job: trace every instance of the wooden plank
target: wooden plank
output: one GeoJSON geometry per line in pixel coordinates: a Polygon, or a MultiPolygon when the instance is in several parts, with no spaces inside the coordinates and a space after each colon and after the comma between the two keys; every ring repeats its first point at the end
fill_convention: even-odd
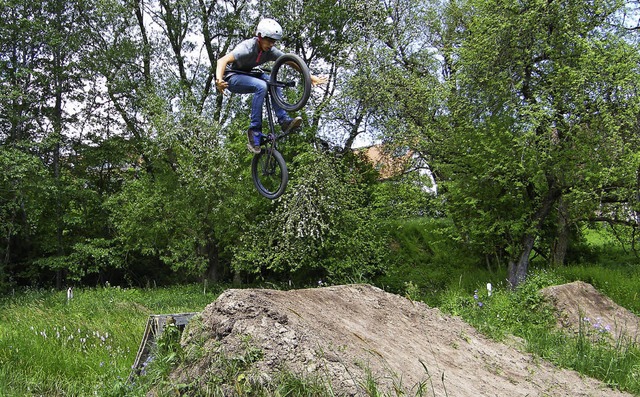
{"type": "Polygon", "coordinates": [[[198,312],[192,312],[190,313],[169,314],[157,315],[150,315],[146,323],[144,334],[128,379],[131,383],[135,377],[140,375],[144,368],[147,362],[151,357],[153,347],[165,328],[169,324],[175,324],[181,332],[193,316],[198,312]]]}

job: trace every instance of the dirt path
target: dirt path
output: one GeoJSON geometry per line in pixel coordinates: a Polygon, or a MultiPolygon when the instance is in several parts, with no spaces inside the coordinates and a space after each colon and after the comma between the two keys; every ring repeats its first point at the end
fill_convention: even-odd
{"type": "MultiPolygon", "coordinates": [[[[418,388],[422,386],[426,396],[470,397],[487,396],[554,396],[558,397],[597,396],[630,396],[610,389],[593,379],[582,377],[575,372],[560,369],[506,345],[489,340],[458,318],[445,315],[438,310],[367,285],[349,285],[322,288],[286,291],[264,290],[228,290],[203,311],[201,328],[189,327],[183,343],[202,338],[202,332],[214,343],[221,343],[228,355],[239,351],[247,340],[246,335],[251,335],[251,343],[263,352],[262,359],[254,363],[257,376],[267,377],[278,368],[286,367],[298,374],[321,376],[332,384],[334,392],[339,395],[364,395],[363,386],[368,376],[374,378],[380,391],[404,390],[409,395],[415,395],[418,388]]],[[[207,370],[200,363],[180,372],[193,377],[207,370]]]]}

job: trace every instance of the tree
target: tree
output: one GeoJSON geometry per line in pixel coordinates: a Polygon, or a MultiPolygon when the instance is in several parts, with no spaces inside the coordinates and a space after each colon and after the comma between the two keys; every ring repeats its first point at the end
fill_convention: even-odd
{"type": "Polygon", "coordinates": [[[608,213],[612,222],[620,222],[636,203],[637,177],[637,103],[638,51],[624,30],[616,30],[623,2],[613,1],[576,2],[534,0],[516,3],[476,1],[451,1],[429,5],[409,0],[385,1],[388,26],[364,48],[363,54],[376,53],[376,58],[358,57],[360,67],[353,74],[350,93],[366,106],[370,124],[388,144],[414,151],[436,179],[448,215],[454,219],[460,239],[485,257],[488,263],[508,264],[510,282],[515,286],[525,278],[533,251],[556,263],[562,263],[569,240],[578,237],[578,222],[600,219],[593,214],[608,213]]]}
{"type": "Polygon", "coordinates": [[[457,155],[448,170],[451,180],[448,184],[452,213],[460,228],[471,241],[483,245],[485,254],[503,255],[509,264],[509,280],[514,287],[525,279],[532,251],[550,252],[549,241],[541,241],[545,231],[554,236],[552,240],[568,236],[558,236],[559,222],[572,223],[587,218],[598,210],[598,196],[621,193],[621,189],[633,188],[638,182],[623,175],[637,174],[637,163],[634,159],[637,148],[635,119],[637,115],[638,50],[609,27],[622,3],[614,1],[596,1],[585,3],[562,1],[532,1],[517,3],[469,1],[469,19],[459,52],[457,88],[451,110],[455,114],[457,155]]]}
{"type": "Polygon", "coordinates": [[[274,276],[286,280],[301,282],[312,280],[327,280],[338,281],[367,279],[383,270],[385,262],[386,240],[379,230],[378,218],[373,215],[372,207],[366,205],[370,195],[361,179],[364,175],[359,173],[357,168],[347,168],[329,153],[310,151],[297,156],[293,164],[290,185],[278,204],[271,212],[260,214],[234,251],[233,266],[253,279],[263,279],[274,276]]]}
{"type": "MultiPolygon", "coordinates": [[[[50,244],[48,239],[33,239],[30,253],[39,256],[59,256],[65,253],[64,224],[64,212],[67,206],[63,176],[67,171],[62,168],[70,163],[64,159],[68,154],[68,138],[75,130],[76,115],[73,105],[84,100],[84,87],[90,75],[85,65],[89,32],[87,27],[81,23],[80,15],[88,15],[95,11],[82,1],[63,2],[54,0],[48,1],[43,0],[34,2],[9,1],[3,3],[0,11],[4,16],[0,29],[3,62],[0,70],[4,83],[0,92],[0,122],[4,127],[3,143],[23,152],[28,156],[37,156],[48,169],[55,184],[49,192],[50,203],[41,202],[44,208],[28,208],[36,214],[45,214],[49,211],[49,216],[40,218],[37,231],[54,230],[55,243],[50,244]]],[[[62,285],[64,269],[59,269],[57,281],[58,286],[62,285]]]]}
{"type": "Polygon", "coordinates": [[[32,249],[35,244],[34,238],[39,225],[42,221],[42,214],[50,194],[52,184],[45,168],[37,157],[25,153],[10,146],[0,146],[0,201],[0,291],[13,284],[16,278],[25,276],[29,271],[28,261],[34,259],[32,249]],[[18,271],[18,264],[22,265],[23,269],[18,271]]]}

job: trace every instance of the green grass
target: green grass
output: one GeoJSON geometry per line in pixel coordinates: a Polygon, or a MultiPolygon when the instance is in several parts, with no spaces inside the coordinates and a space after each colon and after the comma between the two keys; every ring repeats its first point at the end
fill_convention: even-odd
{"type": "MultiPolygon", "coordinates": [[[[246,350],[240,359],[204,351],[204,345],[192,344],[186,352],[176,343],[177,339],[162,341],[155,359],[134,385],[127,381],[149,314],[200,311],[216,298],[221,289],[204,293],[200,285],[167,288],[147,289],[96,288],[76,290],[74,299],[67,304],[65,292],[30,290],[0,299],[0,396],[44,395],[49,396],[142,396],[153,389],[160,395],[224,395],[231,390],[237,395],[266,396],[332,396],[332,391],[314,378],[302,379],[285,371],[274,377],[272,382],[262,383],[251,377],[250,365],[260,353],[247,342],[246,350]],[[219,370],[207,375],[205,391],[194,383],[176,384],[166,375],[178,365],[198,358],[207,353],[219,370]]],[[[520,347],[559,366],[599,379],[613,387],[640,395],[640,351],[637,345],[626,342],[613,344],[608,333],[597,333],[585,323],[577,336],[556,331],[553,309],[537,293],[543,287],[580,280],[590,283],[621,306],[640,314],[640,270],[633,256],[612,248],[610,237],[603,233],[588,234],[586,244],[590,245],[586,258],[598,260],[597,264],[570,265],[555,269],[537,269],[532,265],[529,279],[514,292],[507,288],[504,269],[488,269],[473,265],[444,235],[418,222],[405,224],[397,231],[396,262],[388,274],[376,280],[375,284],[390,291],[439,307],[444,311],[460,317],[491,338],[502,340],[516,336],[522,341],[520,347]],[[486,288],[488,281],[494,286],[490,297],[486,288]]],[[[374,381],[361,386],[371,395],[382,395],[374,381]]],[[[431,395],[427,384],[422,395],[431,395]]]]}
{"type": "Polygon", "coordinates": [[[506,278],[506,269],[489,269],[477,265],[475,257],[469,254],[463,244],[452,239],[448,230],[451,226],[447,220],[426,218],[394,223],[387,226],[393,242],[390,248],[392,253],[392,264],[385,274],[376,278],[373,283],[387,291],[421,300],[432,306],[440,306],[447,291],[460,289],[473,291],[479,279],[499,286],[506,278]]]}
{"type": "MultiPolygon", "coordinates": [[[[640,378],[637,373],[640,366],[640,349],[638,345],[627,340],[616,342],[604,327],[588,323],[580,324],[580,332],[576,335],[562,332],[555,327],[556,321],[553,307],[541,297],[539,290],[547,286],[569,282],[576,280],[570,276],[576,272],[593,280],[613,280],[596,266],[563,268],[559,271],[538,271],[531,274],[527,281],[515,291],[502,288],[494,289],[490,297],[483,283],[479,282],[475,291],[452,289],[443,295],[441,310],[460,316],[467,322],[486,335],[497,340],[503,340],[512,335],[519,337],[523,342],[522,348],[553,363],[558,366],[575,370],[585,375],[598,379],[611,386],[640,396],[640,378]]],[[[639,276],[631,277],[626,273],[624,280],[618,280],[626,285],[638,285],[640,280],[639,276]]],[[[618,301],[624,301],[627,294],[622,294],[618,301]]]]}
{"type": "Polygon", "coordinates": [[[217,297],[217,292],[204,294],[199,285],[149,290],[112,288],[80,289],[74,291],[74,298],[67,304],[65,292],[30,290],[0,300],[0,396],[42,395],[53,396],[106,395],[116,384],[124,383],[128,376],[143,334],[148,316],[154,314],[200,311],[217,297]]]}

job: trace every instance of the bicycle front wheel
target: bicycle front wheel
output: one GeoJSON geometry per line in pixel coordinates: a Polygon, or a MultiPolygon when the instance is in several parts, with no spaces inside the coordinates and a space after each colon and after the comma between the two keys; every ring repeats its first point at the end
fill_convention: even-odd
{"type": "Polygon", "coordinates": [[[279,106],[283,109],[289,112],[300,110],[306,105],[311,93],[311,78],[309,69],[305,62],[298,56],[294,54],[284,54],[275,61],[270,76],[270,91],[275,102],[279,106]]]}
{"type": "Polygon", "coordinates": [[[284,192],[288,182],[288,171],[283,157],[276,149],[266,148],[259,153],[254,155],[251,166],[252,179],[256,188],[261,195],[269,199],[273,200],[281,196],[284,192]]]}

